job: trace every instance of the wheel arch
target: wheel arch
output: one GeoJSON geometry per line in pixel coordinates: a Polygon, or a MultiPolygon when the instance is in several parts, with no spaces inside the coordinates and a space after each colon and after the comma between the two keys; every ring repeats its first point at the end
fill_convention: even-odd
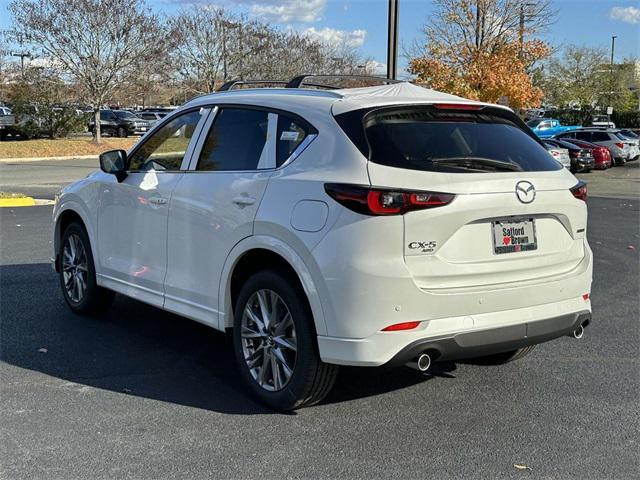
{"type": "Polygon", "coordinates": [[[56,209],[54,225],[54,234],[53,243],[55,264],[56,270],[58,267],[58,254],[63,233],[67,226],[75,221],[81,224],[87,233],[89,240],[93,258],[94,258],[94,265],[97,265],[97,257],[95,237],[89,221],[79,205],[74,202],[68,202],[56,209]]]}
{"type": "Polygon", "coordinates": [[[305,294],[313,317],[315,329],[318,335],[326,335],[326,326],[322,306],[313,277],[302,256],[282,241],[272,237],[260,236],[252,236],[242,241],[235,246],[227,257],[221,276],[219,296],[220,302],[219,329],[224,330],[233,327],[233,312],[235,298],[242,284],[242,280],[252,273],[266,268],[283,268],[295,277],[305,294]]]}

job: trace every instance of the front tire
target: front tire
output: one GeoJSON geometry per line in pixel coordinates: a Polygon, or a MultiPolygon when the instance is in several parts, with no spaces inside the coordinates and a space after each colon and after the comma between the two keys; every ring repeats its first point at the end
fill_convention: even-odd
{"type": "Polygon", "coordinates": [[[95,314],[100,313],[108,309],[114,299],[115,293],[111,291],[98,286],[96,282],[95,268],[88,236],[83,226],[74,222],[69,225],[63,233],[60,244],[59,257],[59,280],[66,303],[75,314],[95,314]]]}
{"type": "Polygon", "coordinates": [[[123,127],[118,127],[117,132],[117,136],[121,138],[125,138],[129,135],[127,135],[127,130],[123,127]]]}
{"type": "Polygon", "coordinates": [[[250,277],[240,291],[235,307],[233,336],[235,356],[242,378],[255,398],[260,402],[276,410],[287,411],[318,403],[328,394],[334,383],[339,367],[321,361],[318,351],[312,315],[303,291],[286,275],[277,271],[261,271],[250,277]]]}

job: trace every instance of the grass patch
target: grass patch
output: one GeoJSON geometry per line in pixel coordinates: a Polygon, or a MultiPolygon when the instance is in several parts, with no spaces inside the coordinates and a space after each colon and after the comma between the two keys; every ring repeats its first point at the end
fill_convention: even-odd
{"type": "Polygon", "coordinates": [[[105,151],[116,149],[123,149],[128,150],[140,137],[118,138],[103,138],[101,144],[94,143],[91,137],[76,137],[51,140],[47,139],[25,140],[7,140],[0,142],[0,159],[15,158],[25,158],[58,157],[78,155],[97,155],[105,151]]]}

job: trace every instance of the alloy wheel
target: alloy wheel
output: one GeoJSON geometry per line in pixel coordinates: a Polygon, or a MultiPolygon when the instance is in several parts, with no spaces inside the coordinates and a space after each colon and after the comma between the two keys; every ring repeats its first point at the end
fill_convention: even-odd
{"type": "Polygon", "coordinates": [[[250,373],[258,385],[268,391],[277,391],[283,389],[289,382],[292,376],[295,365],[297,353],[297,344],[295,328],[291,314],[285,302],[273,290],[261,289],[252,294],[246,304],[242,315],[240,335],[243,355],[250,373]]]}
{"type": "Polygon", "coordinates": [[[64,287],[68,297],[75,304],[81,303],[85,296],[87,288],[88,262],[86,251],[81,238],[76,234],[72,234],[67,237],[62,254],[62,272],[64,287]]]}

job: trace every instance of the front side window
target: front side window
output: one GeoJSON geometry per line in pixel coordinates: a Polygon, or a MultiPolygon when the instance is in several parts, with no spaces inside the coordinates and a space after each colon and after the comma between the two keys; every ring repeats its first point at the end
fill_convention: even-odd
{"type": "Polygon", "coordinates": [[[196,110],[181,115],[173,119],[164,125],[145,141],[133,154],[130,158],[129,170],[138,171],[146,171],[150,170],[163,171],[167,170],[174,171],[180,170],[181,165],[197,125],[201,117],[200,111],[196,110]]]}
{"type": "Polygon", "coordinates": [[[257,170],[259,165],[265,164],[260,160],[268,155],[267,135],[268,131],[268,112],[263,110],[232,107],[222,107],[217,114],[213,125],[208,134],[197,164],[197,171],[240,171],[257,170]]]}
{"type": "Polygon", "coordinates": [[[100,119],[104,121],[111,121],[115,120],[115,115],[112,113],[114,112],[108,111],[103,110],[101,111],[100,112],[100,119]]]}

